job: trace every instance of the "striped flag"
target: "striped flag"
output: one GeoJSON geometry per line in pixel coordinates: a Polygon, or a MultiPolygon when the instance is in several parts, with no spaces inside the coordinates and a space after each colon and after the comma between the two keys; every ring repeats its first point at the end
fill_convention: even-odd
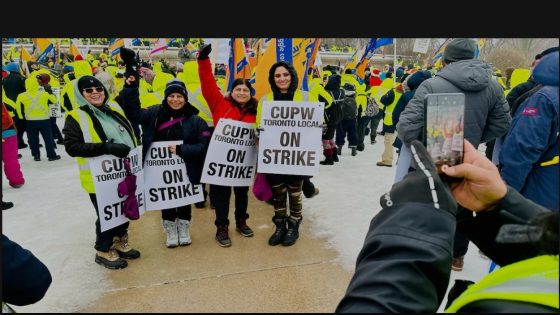
{"type": "Polygon", "coordinates": [[[122,46],[123,48],[125,43],[123,38],[117,38],[110,44],[110,48],[109,49],[111,58],[120,53],[120,49],[122,46]]]}
{"type": "Polygon", "coordinates": [[[54,44],[49,40],[51,39],[43,38],[36,38],[32,41],[34,41],[36,50],[37,50],[38,55],[37,60],[39,62],[46,58],[46,57],[54,48],[54,44]]]}
{"type": "Polygon", "coordinates": [[[163,53],[169,46],[172,43],[177,39],[175,38],[160,38],[157,42],[154,48],[149,52],[149,56],[151,57],[151,56],[156,54],[163,53]]]}
{"type": "Polygon", "coordinates": [[[250,72],[248,59],[246,55],[244,42],[242,38],[231,38],[230,43],[230,53],[227,72],[227,82],[226,86],[228,91],[230,91],[234,80],[237,78],[250,78],[250,72]]]}

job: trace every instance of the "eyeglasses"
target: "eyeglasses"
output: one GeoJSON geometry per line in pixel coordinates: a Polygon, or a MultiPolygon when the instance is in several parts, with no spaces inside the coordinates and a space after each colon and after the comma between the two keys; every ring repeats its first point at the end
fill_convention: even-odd
{"type": "Polygon", "coordinates": [[[99,93],[104,92],[104,88],[102,87],[88,87],[90,88],[85,88],[81,91],[83,91],[89,94],[93,93],[94,90],[99,93]]]}

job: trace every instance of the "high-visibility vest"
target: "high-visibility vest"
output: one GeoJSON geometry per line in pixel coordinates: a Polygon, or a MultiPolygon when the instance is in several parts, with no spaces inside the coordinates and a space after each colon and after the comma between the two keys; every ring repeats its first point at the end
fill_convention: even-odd
{"type": "Polygon", "coordinates": [[[16,107],[16,103],[7,97],[2,87],[2,101],[5,105],[7,109],[9,114],[11,118],[15,117],[17,112],[16,107]]]}
{"type": "MultiPolygon", "coordinates": [[[[102,142],[93,125],[93,121],[90,115],[80,108],[76,108],[68,113],[68,115],[74,118],[78,123],[83,134],[84,143],[100,143],[102,142]]],[[[95,193],[95,189],[91,172],[87,158],[80,157],[76,157],[76,161],[78,165],[81,185],[85,191],[91,194],[95,193]]],[[[109,107],[114,111],[121,115],[127,122],[124,112],[116,102],[108,102],[109,107]]],[[[133,135],[131,136],[135,146],[137,146],[136,137],[133,135]]],[[[132,130],[132,128],[129,124],[129,129],[132,130]]]]}
{"type": "Polygon", "coordinates": [[[142,108],[147,108],[151,106],[162,104],[162,101],[164,97],[160,92],[156,91],[153,91],[155,92],[145,94],[140,96],[141,109],[142,108]]]}
{"type": "MultiPolygon", "coordinates": [[[[317,101],[316,95],[308,93],[309,92],[298,90],[296,90],[294,94],[293,101],[317,101]]],[[[273,93],[269,93],[265,95],[264,95],[259,102],[257,110],[256,121],[256,127],[258,128],[260,125],[260,120],[262,109],[263,101],[274,101],[273,93]]]]}
{"type": "Polygon", "coordinates": [[[393,124],[392,113],[396,105],[402,94],[394,90],[395,98],[394,96],[394,101],[389,105],[385,107],[385,113],[383,121],[384,125],[388,126],[392,126],[393,124]]]}
{"type": "Polygon", "coordinates": [[[455,300],[445,312],[450,313],[459,311],[465,306],[473,302],[484,300],[505,300],[525,302],[545,306],[559,310],[559,255],[542,255],[505,266],[491,273],[478,282],[472,285],[455,300]]]}
{"type": "Polygon", "coordinates": [[[53,104],[57,101],[55,96],[45,92],[46,91],[39,90],[36,95],[32,95],[28,92],[25,92],[19,95],[16,104],[16,108],[19,107],[20,109],[18,116],[23,119],[22,113],[24,111],[25,119],[31,121],[41,120],[45,120],[50,119],[49,105],[48,103],[50,100],[53,104]]]}

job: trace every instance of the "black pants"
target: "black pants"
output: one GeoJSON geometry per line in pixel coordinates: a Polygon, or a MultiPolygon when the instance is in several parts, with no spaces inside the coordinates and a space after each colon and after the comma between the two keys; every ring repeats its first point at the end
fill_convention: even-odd
{"type": "Polygon", "coordinates": [[[51,124],[51,128],[53,136],[53,138],[58,140],[61,141],[63,140],[63,136],[57,124],[56,123],[56,117],[51,117],[50,120],[51,124]]]}
{"type": "Polygon", "coordinates": [[[191,216],[192,214],[191,205],[187,205],[185,206],[167,209],[163,209],[161,212],[161,216],[163,220],[173,221],[177,218],[184,220],[188,220],[190,221],[192,217],[191,216]]]}
{"type": "Polygon", "coordinates": [[[358,149],[362,149],[364,148],[364,144],[365,132],[370,122],[371,118],[372,117],[365,116],[361,116],[363,117],[358,118],[357,131],[357,145],[358,149]]]}
{"type": "Polygon", "coordinates": [[[375,117],[375,116],[371,119],[370,124],[370,139],[371,141],[375,141],[377,134],[377,129],[380,122],[382,118],[380,117],[375,117]]]}
{"type": "Polygon", "coordinates": [[[17,116],[18,115],[14,116],[14,122],[16,126],[17,131],[18,145],[22,145],[26,143],[25,142],[23,138],[23,134],[26,132],[27,126],[27,121],[22,119],[16,118],[17,116]]]}
{"type": "Polygon", "coordinates": [[[39,132],[42,137],[46,147],[47,157],[52,158],[57,155],[54,148],[55,144],[51,127],[51,123],[49,119],[43,120],[31,120],[27,121],[27,133],[29,145],[31,152],[33,156],[40,156],[39,143],[39,132]]]}
{"type": "Polygon", "coordinates": [[[112,245],[114,236],[122,237],[127,233],[129,222],[123,224],[103,232],[101,233],[99,216],[98,207],[96,199],[96,194],[89,194],[91,200],[95,210],[97,217],[96,224],[95,222],[96,230],[96,240],[94,248],[99,251],[105,252],[109,251],[112,245]]]}
{"type": "MultiPolygon", "coordinates": [[[[453,258],[458,258],[462,256],[466,255],[468,250],[469,240],[465,235],[459,232],[457,227],[454,238],[453,254],[453,258]]],[[[458,209],[456,217],[457,223],[463,220],[472,219],[472,212],[458,205],[458,209]]]]}
{"type": "Polygon", "coordinates": [[[249,188],[248,186],[236,187],[215,185],[211,185],[210,188],[215,208],[216,216],[215,225],[218,226],[230,225],[229,216],[229,210],[232,187],[235,195],[235,218],[236,222],[247,219],[249,216],[247,212],[248,204],[248,194],[249,188]]]}

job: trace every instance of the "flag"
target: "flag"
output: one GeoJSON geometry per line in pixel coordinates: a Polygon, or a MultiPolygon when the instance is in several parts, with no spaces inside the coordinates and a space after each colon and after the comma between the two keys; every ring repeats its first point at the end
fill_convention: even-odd
{"type": "Polygon", "coordinates": [[[374,50],[383,46],[389,45],[394,43],[394,38],[377,38],[375,42],[374,48],[373,48],[374,50]]]}
{"type": "Polygon", "coordinates": [[[131,45],[134,46],[139,46],[143,45],[143,42],[139,39],[141,38],[133,38],[131,42],[131,45]]]}
{"type": "Polygon", "coordinates": [[[254,77],[255,77],[254,84],[253,86],[256,92],[255,96],[258,100],[264,95],[270,92],[271,90],[268,80],[269,71],[271,67],[276,61],[276,38],[272,38],[267,41],[266,38],[264,42],[267,45],[258,61],[254,77]]]}
{"type": "Polygon", "coordinates": [[[157,42],[155,46],[149,53],[149,55],[150,57],[155,54],[163,53],[169,46],[172,43],[177,39],[175,38],[160,38],[157,42]]]}
{"type": "Polygon", "coordinates": [[[360,52],[358,51],[362,49],[357,49],[354,52],[354,53],[350,58],[351,61],[348,63],[346,65],[344,69],[344,70],[349,69],[355,69],[357,65],[359,53],[360,52]]]}
{"type": "Polygon", "coordinates": [[[41,61],[54,49],[54,45],[49,39],[45,38],[35,38],[34,40],[35,46],[38,56],[36,59],[39,63],[41,61]]]}
{"type": "Polygon", "coordinates": [[[22,46],[21,49],[21,57],[22,61],[26,62],[31,61],[35,61],[35,58],[30,54],[26,48],[22,46]]]}
{"type": "Polygon", "coordinates": [[[120,53],[120,49],[122,46],[123,48],[125,43],[123,38],[116,38],[112,43],[111,41],[109,49],[110,53],[110,57],[112,58],[116,55],[120,53]]]}
{"type": "Polygon", "coordinates": [[[479,56],[481,51],[485,44],[486,40],[486,38],[479,38],[477,42],[477,45],[475,53],[474,59],[478,59],[479,56]]]}
{"type": "Polygon", "coordinates": [[[305,48],[306,59],[304,69],[304,73],[301,86],[304,91],[309,91],[309,77],[307,74],[307,70],[314,65],[315,59],[317,54],[321,39],[319,38],[311,38],[307,44],[305,48]]]}
{"type": "Polygon", "coordinates": [[[53,62],[54,60],[53,67],[54,69],[54,65],[60,64],[60,42],[58,38],[55,43],[54,50],[54,55],[53,62]]]}
{"type": "Polygon", "coordinates": [[[77,56],[81,56],[83,60],[83,56],[81,52],[78,47],[79,44],[81,44],[79,39],[73,38],[72,37],[69,47],[69,51],[67,51],[75,57],[77,56]]]}
{"type": "Polygon", "coordinates": [[[443,53],[447,45],[451,39],[452,38],[447,38],[440,46],[436,51],[434,55],[431,60],[431,65],[435,67],[435,68],[439,68],[441,64],[441,60],[443,56],[443,53]]]}
{"type": "MultiPolygon", "coordinates": [[[[381,39],[371,38],[368,42],[362,54],[356,67],[356,74],[360,79],[364,79],[365,75],[365,70],[367,66],[369,63],[369,61],[373,55],[374,50],[379,47],[381,47],[377,45],[377,41],[381,39]]],[[[391,42],[392,44],[392,40],[391,38],[391,42]]]]}
{"type": "Polygon", "coordinates": [[[228,65],[227,76],[227,82],[226,86],[228,91],[230,91],[234,80],[238,78],[250,78],[250,72],[248,59],[245,52],[245,47],[244,42],[242,38],[231,38],[230,43],[230,53],[228,65]]]}

